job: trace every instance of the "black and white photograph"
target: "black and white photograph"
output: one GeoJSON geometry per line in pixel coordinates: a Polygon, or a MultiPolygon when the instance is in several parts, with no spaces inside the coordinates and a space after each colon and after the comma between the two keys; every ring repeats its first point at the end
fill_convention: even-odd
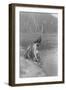
{"type": "Polygon", "coordinates": [[[19,62],[20,70],[19,74],[20,78],[27,77],[40,77],[53,76],[57,76],[58,72],[58,25],[57,27],[58,23],[58,17],[56,13],[44,13],[28,12],[20,12],[19,16],[20,18],[20,29],[19,34],[20,40],[19,53],[20,51],[19,62]]]}
{"type": "Polygon", "coordinates": [[[9,30],[12,30],[12,42],[10,44],[12,43],[12,46],[9,46],[13,48],[12,50],[13,54],[10,56],[12,56],[10,60],[11,64],[10,69],[11,72],[10,73],[12,72],[12,78],[10,75],[10,79],[14,86],[15,85],[29,85],[48,84],[59,83],[63,83],[64,81],[64,34],[63,36],[64,30],[64,16],[63,18],[64,12],[64,7],[58,6],[50,6],[34,5],[18,4],[14,4],[10,7],[12,8],[11,11],[10,16],[12,12],[12,19],[10,23],[10,24],[12,28],[9,30]]]}

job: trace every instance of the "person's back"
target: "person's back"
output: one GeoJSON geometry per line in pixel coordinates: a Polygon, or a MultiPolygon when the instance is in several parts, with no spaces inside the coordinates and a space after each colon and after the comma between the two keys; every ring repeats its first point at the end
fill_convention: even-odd
{"type": "Polygon", "coordinates": [[[33,50],[33,46],[31,45],[29,45],[26,50],[24,56],[26,59],[33,59],[34,55],[33,50]]]}
{"type": "Polygon", "coordinates": [[[24,56],[26,59],[30,59],[37,62],[39,61],[40,57],[38,49],[41,43],[41,37],[38,38],[38,39],[33,42],[33,43],[28,46],[24,55],[24,56]]]}
{"type": "Polygon", "coordinates": [[[26,59],[30,59],[34,61],[38,61],[38,60],[37,56],[39,52],[37,48],[37,43],[33,43],[33,44],[28,46],[26,51],[24,55],[24,56],[26,59]]]}

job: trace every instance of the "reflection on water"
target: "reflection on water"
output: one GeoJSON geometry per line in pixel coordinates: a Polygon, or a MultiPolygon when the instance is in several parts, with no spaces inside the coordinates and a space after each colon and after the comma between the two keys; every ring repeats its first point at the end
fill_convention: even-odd
{"type": "Polygon", "coordinates": [[[58,68],[58,61],[57,57],[58,57],[57,53],[57,49],[55,47],[54,49],[46,50],[42,50],[44,51],[40,52],[41,56],[41,66],[44,71],[45,72],[47,76],[56,76],[58,71],[57,72],[58,68]]]}

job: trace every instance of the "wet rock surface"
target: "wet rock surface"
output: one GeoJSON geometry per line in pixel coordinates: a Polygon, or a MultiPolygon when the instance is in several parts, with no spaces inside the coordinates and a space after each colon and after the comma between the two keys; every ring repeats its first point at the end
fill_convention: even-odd
{"type": "Polygon", "coordinates": [[[38,76],[42,77],[46,76],[46,75],[42,69],[39,64],[36,63],[31,60],[28,60],[21,57],[20,60],[20,75],[21,79],[23,77],[40,77],[38,76]]]}
{"type": "Polygon", "coordinates": [[[57,49],[52,49],[50,50],[44,50],[40,52],[40,54],[41,58],[40,63],[33,62],[32,60],[29,60],[22,57],[20,57],[20,78],[27,77],[39,77],[52,76],[56,76],[57,74],[57,67],[58,69],[57,65],[58,67],[57,62],[57,49]]]}

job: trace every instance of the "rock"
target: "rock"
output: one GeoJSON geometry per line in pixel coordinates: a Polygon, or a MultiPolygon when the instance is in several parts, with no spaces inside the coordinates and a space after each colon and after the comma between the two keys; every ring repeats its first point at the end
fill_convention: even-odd
{"type": "Polygon", "coordinates": [[[23,57],[20,57],[20,78],[25,77],[41,77],[46,75],[43,71],[38,64],[35,63],[31,60],[24,59],[23,57]]]}

